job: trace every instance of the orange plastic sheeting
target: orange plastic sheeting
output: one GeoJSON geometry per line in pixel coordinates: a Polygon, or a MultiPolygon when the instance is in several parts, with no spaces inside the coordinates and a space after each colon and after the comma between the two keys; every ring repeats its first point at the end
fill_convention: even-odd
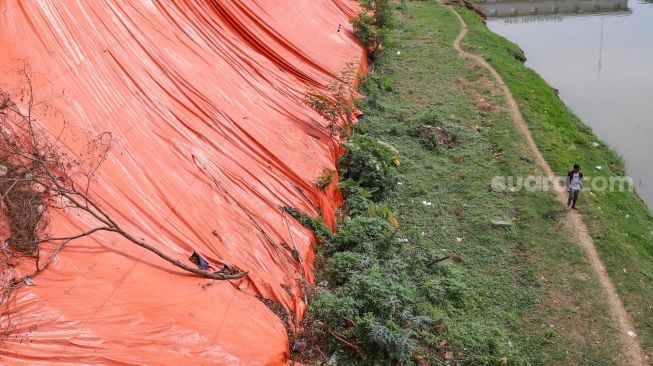
{"type": "MultiPolygon", "coordinates": [[[[322,86],[348,63],[361,61],[363,51],[352,36],[348,18],[355,13],[356,0],[0,0],[0,89],[15,90],[23,81],[16,71],[25,59],[31,67],[36,101],[44,101],[60,113],[36,113],[39,125],[54,136],[65,118],[75,134],[86,138],[108,131],[114,136],[108,160],[100,167],[90,193],[116,221],[134,235],[185,261],[195,248],[213,264],[227,263],[249,272],[245,280],[230,282],[212,281],[187,274],[116,235],[101,233],[69,243],[49,269],[35,278],[36,286],[20,288],[10,303],[12,334],[0,346],[0,364],[213,364],[258,365],[287,363],[288,342],[283,323],[255,295],[273,299],[301,317],[305,309],[298,283],[304,276],[312,280],[312,235],[279,208],[290,205],[313,215],[320,209],[331,221],[340,199],[334,191],[322,192],[314,186],[323,169],[334,169],[339,143],[326,132],[326,123],[301,103],[307,85],[322,86]],[[301,263],[280,243],[297,248],[301,263]]],[[[50,230],[56,235],[75,233],[93,224],[91,219],[68,214],[53,214],[50,230]]],[[[16,276],[33,271],[32,264],[2,270],[16,276]]],[[[65,143],[79,146],[87,141],[67,139],[65,143]]],[[[7,237],[6,222],[0,231],[7,237]]]]}

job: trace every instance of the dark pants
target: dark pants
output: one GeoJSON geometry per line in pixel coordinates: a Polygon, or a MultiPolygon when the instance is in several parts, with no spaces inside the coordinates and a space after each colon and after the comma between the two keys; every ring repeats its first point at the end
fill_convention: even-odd
{"type": "Polygon", "coordinates": [[[573,189],[569,191],[569,194],[568,203],[570,203],[573,201],[574,204],[577,201],[579,196],[580,190],[573,190],[573,189]]]}

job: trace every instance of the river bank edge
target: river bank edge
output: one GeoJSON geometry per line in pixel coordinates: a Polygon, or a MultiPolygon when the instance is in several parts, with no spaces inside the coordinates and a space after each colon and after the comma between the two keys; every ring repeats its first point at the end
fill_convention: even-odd
{"type": "MultiPolygon", "coordinates": [[[[523,53],[517,45],[490,30],[475,11],[459,8],[459,12],[469,27],[469,33],[461,44],[467,51],[481,55],[501,74],[514,96],[540,150],[555,172],[563,177],[574,163],[582,164],[584,175],[607,180],[626,176],[625,162],[612,148],[597,137],[589,126],[577,117],[558,96],[558,92],[537,73],[523,64],[523,53]]],[[[633,320],[635,327],[634,331],[649,356],[653,351],[653,308],[650,304],[653,291],[653,215],[644,201],[633,191],[594,191],[590,188],[583,191],[579,206],[601,257],[623,303],[633,320]]]]}

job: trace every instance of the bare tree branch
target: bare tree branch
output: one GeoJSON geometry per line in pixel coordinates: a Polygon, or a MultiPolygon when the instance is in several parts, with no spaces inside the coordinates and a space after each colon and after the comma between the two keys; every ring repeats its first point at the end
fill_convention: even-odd
{"type": "Polygon", "coordinates": [[[34,257],[36,264],[36,271],[19,279],[13,279],[4,291],[9,291],[45,270],[56,258],[66,245],[77,239],[90,236],[101,231],[118,234],[129,242],[155,254],[160,258],[189,273],[215,280],[232,280],[242,278],[248,273],[225,265],[221,271],[211,272],[200,269],[190,262],[180,260],[124,230],[91,196],[90,186],[101,165],[107,158],[111,145],[111,133],[104,132],[91,139],[86,152],[77,154],[68,152],[58,145],[64,135],[67,124],[64,119],[63,126],[53,141],[46,133],[41,133],[36,125],[34,108],[36,104],[30,68],[26,65],[19,71],[25,82],[21,97],[27,100],[24,110],[12,99],[9,92],[0,89],[0,165],[7,170],[6,176],[0,178],[0,210],[5,209],[8,214],[11,236],[8,241],[10,246],[19,256],[24,255],[34,257]],[[48,220],[44,213],[49,210],[86,213],[96,222],[87,231],[58,237],[50,237],[46,235],[48,220]],[[47,242],[59,243],[46,262],[40,267],[41,250],[40,245],[47,242]]]}

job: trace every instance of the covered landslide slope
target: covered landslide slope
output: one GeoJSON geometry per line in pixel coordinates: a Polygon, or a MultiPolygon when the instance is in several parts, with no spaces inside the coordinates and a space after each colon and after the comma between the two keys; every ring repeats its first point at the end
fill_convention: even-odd
{"type": "MultiPolygon", "coordinates": [[[[312,278],[312,235],[278,208],[289,205],[315,215],[319,207],[331,221],[339,198],[331,189],[324,193],[314,186],[324,167],[334,169],[339,144],[327,132],[324,121],[301,104],[307,85],[322,86],[348,63],[362,61],[362,50],[351,34],[348,19],[356,9],[355,0],[105,0],[83,1],[39,0],[0,0],[0,89],[15,90],[25,82],[16,71],[26,61],[31,69],[35,100],[49,105],[36,111],[38,123],[48,134],[57,134],[65,118],[68,124],[64,145],[80,146],[103,131],[112,133],[113,143],[107,160],[100,167],[90,193],[116,221],[134,235],[184,261],[196,248],[213,264],[228,264],[249,272],[245,279],[237,281],[212,281],[187,274],[116,235],[101,233],[69,243],[49,269],[35,278],[36,286],[19,289],[10,304],[11,335],[2,343],[0,362],[4,364],[30,363],[145,364],[284,364],[288,356],[288,342],[283,322],[254,296],[272,298],[300,317],[304,310],[298,283],[303,277],[312,278]],[[280,243],[297,248],[301,263],[280,243]]],[[[74,215],[54,215],[49,230],[56,234],[75,233],[92,223],[74,215]]],[[[13,271],[33,271],[33,265],[13,271]]]]}

